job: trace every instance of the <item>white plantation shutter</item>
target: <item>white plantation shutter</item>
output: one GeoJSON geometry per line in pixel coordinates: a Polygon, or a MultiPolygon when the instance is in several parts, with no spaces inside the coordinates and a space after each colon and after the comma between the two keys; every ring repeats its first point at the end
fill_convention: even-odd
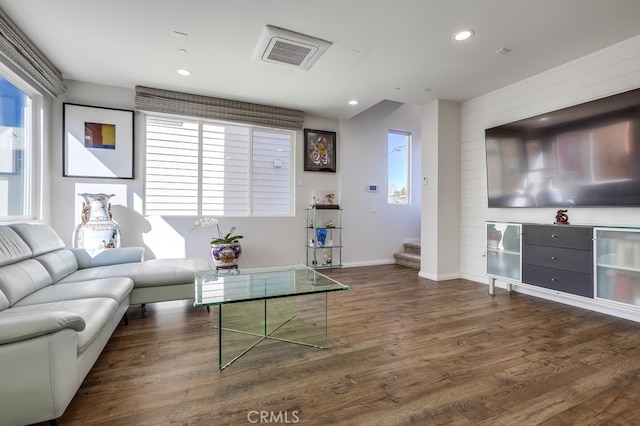
{"type": "Polygon", "coordinates": [[[198,215],[199,187],[199,134],[198,123],[194,121],[183,121],[161,118],[154,118],[148,117],[146,125],[146,163],[145,172],[146,176],[145,193],[147,215],[198,215]]]}
{"type": "Polygon", "coordinates": [[[291,136],[285,133],[265,132],[257,130],[253,132],[252,157],[252,209],[254,214],[259,215],[271,214],[276,215],[285,215],[291,212],[291,195],[292,191],[291,180],[291,136]]]}
{"type": "Polygon", "coordinates": [[[259,129],[244,126],[176,119],[162,116],[147,116],[146,131],[145,205],[147,215],[232,216],[267,215],[292,215],[293,172],[291,165],[293,141],[293,133],[281,130],[259,129]]]}
{"type": "Polygon", "coordinates": [[[249,129],[233,126],[221,126],[204,124],[203,129],[203,186],[202,190],[203,204],[202,214],[217,216],[223,215],[234,216],[248,216],[249,184],[249,129]]]}

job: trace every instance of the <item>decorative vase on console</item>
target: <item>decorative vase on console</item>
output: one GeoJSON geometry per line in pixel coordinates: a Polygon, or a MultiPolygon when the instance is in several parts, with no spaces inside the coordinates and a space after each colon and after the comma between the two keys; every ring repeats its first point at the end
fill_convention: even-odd
{"type": "Polygon", "coordinates": [[[73,247],[89,249],[90,250],[120,247],[120,230],[117,223],[112,219],[110,199],[115,194],[108,194],[100,193],[96,194],[86,193],[79,194],[84,198],[82,210],[81,222],[75,229],[73,236],[73,247]]]}

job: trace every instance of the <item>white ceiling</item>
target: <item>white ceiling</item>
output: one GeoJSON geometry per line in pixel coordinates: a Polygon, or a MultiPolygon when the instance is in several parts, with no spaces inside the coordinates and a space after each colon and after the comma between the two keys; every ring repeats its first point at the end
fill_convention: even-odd
{"type": "Polygon", "coordinates": [[[384,100],[421,105],[436,98],[463,101],[502,87],[605,47],[640,34],[640,0],[322,0],[7,0],[0,0],[0,6],[68,79],[128,88],[140,85],[299,109],[311,114],[334,118],[349,118],[384,100]],[[268,24],[327,40],[334,43],[308,72],[254,60],[252,55],[264,28],[268,24]],[[474,28],[476,35],[465,43],[453,42],[452,35],[456,30],[474,28]],[[188,77],[178,76],[177,68],[188,68],[193,74],[188,77]],[[346,104],[353,97],[361,102],[356,107],[346,104]],[[183,39],[174,36],[175,30],[189,35],[183,39]],[[495,53],[502,48],[511,49],[509,54],[495,53]]]}

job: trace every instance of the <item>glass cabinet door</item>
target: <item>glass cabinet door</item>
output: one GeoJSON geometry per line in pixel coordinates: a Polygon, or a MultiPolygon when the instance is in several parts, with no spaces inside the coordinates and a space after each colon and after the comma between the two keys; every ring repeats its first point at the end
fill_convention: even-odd
{"type": "Polygon", "coordinates": [[[486,270],[487,274],[491,276],[502,278],[512,281],[521,282],[521,225],[510,223],[487,222],[486,227],[486,257],[487,261],[486,270]]]}
{"type": "Polygon", "coordinates": [[[595,246],[595,292],[596,298],[604,299],[631,305],[640,306],[640,230],[628,229],[594,228],[595,246]]]}

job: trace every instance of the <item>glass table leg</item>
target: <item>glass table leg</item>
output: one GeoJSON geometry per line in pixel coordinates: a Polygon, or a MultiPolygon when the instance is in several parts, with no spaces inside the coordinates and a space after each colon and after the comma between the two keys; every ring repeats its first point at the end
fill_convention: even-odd
{"type": "Polygon", "coordinates": [[[240,357],[266,339],[271,339],[319,348],[327,348],[327,293],[313,294],[219,305],[218,318],[219,369],[224,369],[240,357]]]}
{"type": "Polygon", "coordinates": [[[220,305],[218,313],[219,355],[219,368],[223,369],[259,343],[265,338],[264,327],[264,300],[253,301],[220,305]]]}

